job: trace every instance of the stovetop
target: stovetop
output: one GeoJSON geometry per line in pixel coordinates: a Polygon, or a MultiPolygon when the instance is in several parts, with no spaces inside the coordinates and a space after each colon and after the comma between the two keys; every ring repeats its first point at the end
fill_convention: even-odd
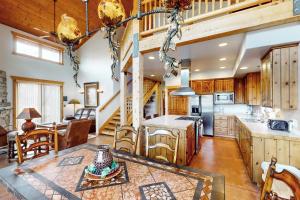
{"type": "Polygon", "coordinates": [[[174,120],[183,120],[196,121],[201,119],[200,115],[199,117],[193,116],[184,116],[182,117],[177,118],[174,120]]]}

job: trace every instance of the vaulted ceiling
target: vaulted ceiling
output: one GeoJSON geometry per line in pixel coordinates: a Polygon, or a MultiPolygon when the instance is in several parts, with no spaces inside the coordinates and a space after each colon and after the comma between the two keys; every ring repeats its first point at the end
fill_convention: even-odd
{"type": "MultiPolygon", "coordinates": [[[[1,0],[0,7],[0,23],[23,31],[37,36],[41,36],[46,35],[47,32],[53,31],[54,25],[54,15],[53,10],[54,0],[32,0],[28,1],[20,0],[1,0]]],[[[56,0],[56,27],[60,20],[60,16],[65,13],[70,16],[76,19],[78,22],[79,27],[82,33],[86,32],[85,31],[85,6],[82,0],[56,0]]],[[[91,31],[101,26],[101,22],[98,17],[97,10],[98,5],[101,0],[89,0],[89,27],[91,31]]],[[[127,0],[122,0],[124,6],[126,11],[127,16],[128,16],[132,7],[133,1],[127,0]]]]}

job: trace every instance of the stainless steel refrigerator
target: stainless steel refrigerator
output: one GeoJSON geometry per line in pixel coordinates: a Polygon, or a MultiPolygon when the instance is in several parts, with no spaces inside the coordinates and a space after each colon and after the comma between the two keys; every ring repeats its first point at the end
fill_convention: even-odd
{"type": "Polygon", "coordinates": [[[213,136],[214,134],[213,128],[214,126],[214,96],[212,95],[203,95],[199,96],[195,96],[191,97],[190,106],[193,111],[194,110],[193,107],[198,107],[198,109],[196,109],[199,113],[203,120],[204,131],[204,135],[213,136]]]}
{"type": "Polygon", "coordinates": [[[200,97],[199,95],[200,103],[200,109],[201,117],[203,118],[204,134],[204,135],[213,136],[214,134],[213,128],[214,126],[214,100],[213,95],[201,95],[200,97]]]}

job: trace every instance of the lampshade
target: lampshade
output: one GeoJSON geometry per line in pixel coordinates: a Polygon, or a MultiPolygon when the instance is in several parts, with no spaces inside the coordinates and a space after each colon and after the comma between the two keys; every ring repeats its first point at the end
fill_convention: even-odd
{"type": "Polygon", "coordinates": [[[40,118],[41,116],[38,111],[37,112],[35,108],[24,108],[22,112],[17,116],[17,119],[27,119],[40,118]]]}
{"type": "Polygon", "coordinates": [[[121,0],[101,0],[98,6],[98,15],[103,24],[108,27],[113,26],[125,19],[126,16],[124,7],[123,6],[121,0]]]}
{"type": "Polygon", "coordinates": [[[70,104],[80,104],[80,101],[77,99],[72,99],[67,103],[70,104]]]}

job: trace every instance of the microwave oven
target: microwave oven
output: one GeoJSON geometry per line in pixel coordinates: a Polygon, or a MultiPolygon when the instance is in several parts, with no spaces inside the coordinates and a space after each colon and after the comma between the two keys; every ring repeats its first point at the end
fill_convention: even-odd
{"type": "Polygon", "coordinates": [[[234,93],[215,93],[214,96],[214,104],[234,104],[234,93]]]}

